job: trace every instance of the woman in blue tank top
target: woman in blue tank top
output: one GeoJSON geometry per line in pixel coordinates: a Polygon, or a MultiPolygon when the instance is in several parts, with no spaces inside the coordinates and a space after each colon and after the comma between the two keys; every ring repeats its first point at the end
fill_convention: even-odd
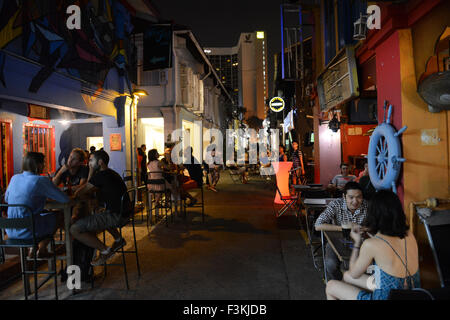
{"type": "Polygon", "coordinates": [[[400,201],[397,195],[390,191],[383,190],[377,192],[370,203],[367,215],[362,227],[353,227],[351,234],[354,244],[350,261],[350,269],[344,274],[343,281],[332,280],[327,283],[326,292],[328,300],[387,300],[392,289],[411,289],[420,287],[418,250],[416,240],[406,223],[406,218],[400,201]],[[366,231],[369,238],[362,243],[362,235],[366,231]],[[373,271],[372,275],[365,274],[367,270],[373,271]]]}

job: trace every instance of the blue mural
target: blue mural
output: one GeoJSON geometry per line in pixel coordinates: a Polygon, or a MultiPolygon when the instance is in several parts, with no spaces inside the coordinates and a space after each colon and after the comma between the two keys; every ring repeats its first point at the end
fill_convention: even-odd
{"type": "MultiPolygon", "coordinates": [[[[136,50],[129,37],[133,29],[130,14],[120,0],[82,0],[78,1],[60,0],[24,0],[19,2],[7,0],[0,0],[0,48],[14,53],[44,65],[34,77],[28,89],[31,92],[38,92],[43,83],[48,79],[55,70],[66,72],[72,76],[89,82],[96,85],[99,93],[102,89],[107,75],[112,68],[116,68],[120,76],[126,77],[128,85],[136,79],[129,79],[129,75],[135,75],[136,59],[136,50]],[[81,30],[69,30],[66,25],[67,17],[66,8],[73,4],[78,4],[81,9],[81,30]]],[[[9,81],[4,76],[4,55],[0,50],[0,85],[7,87],[9,81]]]]}

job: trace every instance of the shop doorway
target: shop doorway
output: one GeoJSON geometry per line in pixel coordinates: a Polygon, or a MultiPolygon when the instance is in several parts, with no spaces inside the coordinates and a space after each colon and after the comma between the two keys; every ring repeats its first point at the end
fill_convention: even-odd
{"type": "Polygon", "coordinates": [[[142,124],[144,135],[144,139],[147,151],[154,149],[156,149],[160,155],[164,154],[165,139],[164,134],[164,118],[140,118],[142,124]]]}
{"type": "Polygon", "coordinates": [[[96,149],[97,150],[104,148],[104,138],[102,137],[87,137],[86,140],[86,150],[90,150],[90,149],[93,145],[96,149]]]}
{"type": "Polygon", "coordinates": [[[1,164],[0,171],[0,184],[2,193],[5,191],[13,174],[13,150],[12,131],[11,122],[3,121],[0,120],[0,138],[1,142],[0,153],[1,164]]]}

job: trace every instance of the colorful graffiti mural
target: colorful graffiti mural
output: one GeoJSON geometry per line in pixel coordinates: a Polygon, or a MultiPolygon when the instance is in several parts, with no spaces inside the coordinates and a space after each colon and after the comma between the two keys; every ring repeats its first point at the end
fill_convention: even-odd
{"type": "MultiPolygon", "coordinates": [[[[103,88],[107,74],[112,68],[116,68],[120,76],[125,76],[129,87],[135,73],[133,69],[136,65],[136,50],[129,36],[133,29],[130,14],[120,0],[80,0],[76,1],[62,0],[0,0],[0,48],[40,63],[43,67],[33,78],[28,91],[36,92],[55,70],[62,71],[72,76],[96,84],[99,93],[103,88]],[[81,9],[81,30],[69,30],[66,25],[67,17],[66,8],[73,4],[79,5],[81,9]]],[[[4,53],[0,52],[0,84],[7,88],[8,82],[4,74],[4,53]]]]}

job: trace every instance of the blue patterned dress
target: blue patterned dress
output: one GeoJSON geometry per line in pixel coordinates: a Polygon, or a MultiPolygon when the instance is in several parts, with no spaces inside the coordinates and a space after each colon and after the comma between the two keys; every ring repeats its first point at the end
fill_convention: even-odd
{"type": "Polygon", "coordinates": [[[375,283],[377,288],[372,292],[368,292],[363,290],[358,293],[357,300],[387,300],[389,296],[390,290],[395,289],[402,290],[400,289],[404,289],[405,278],[408,284],[408,288],[420,288],[420,279],[419,270],[414,275],[403,278],[396,277],[389,274],[384,271],[378,266],[374,263],[374,271],[375,283]]]}
{"type": "Polygon", "coordinates": [[[379,266],[374,263],[374,276],[376,288],[373,292],[368,292],[363,290],[358,293],[357,300],[387,300],[389,296],[391,290],[395,289],[396,290],[420,288],[420,279],[419,270],[417,270],[415,274],[411,275],[408,270],[407,259],[407,255],[406,238],[405,241],[405,262],[390,244],[387,240],[375,235],[375,238],[382,240],[390,247],[401,261],[405,268],[407,275],[406,277],[402,278],[391,275],[382,270],[379,266]]]}

